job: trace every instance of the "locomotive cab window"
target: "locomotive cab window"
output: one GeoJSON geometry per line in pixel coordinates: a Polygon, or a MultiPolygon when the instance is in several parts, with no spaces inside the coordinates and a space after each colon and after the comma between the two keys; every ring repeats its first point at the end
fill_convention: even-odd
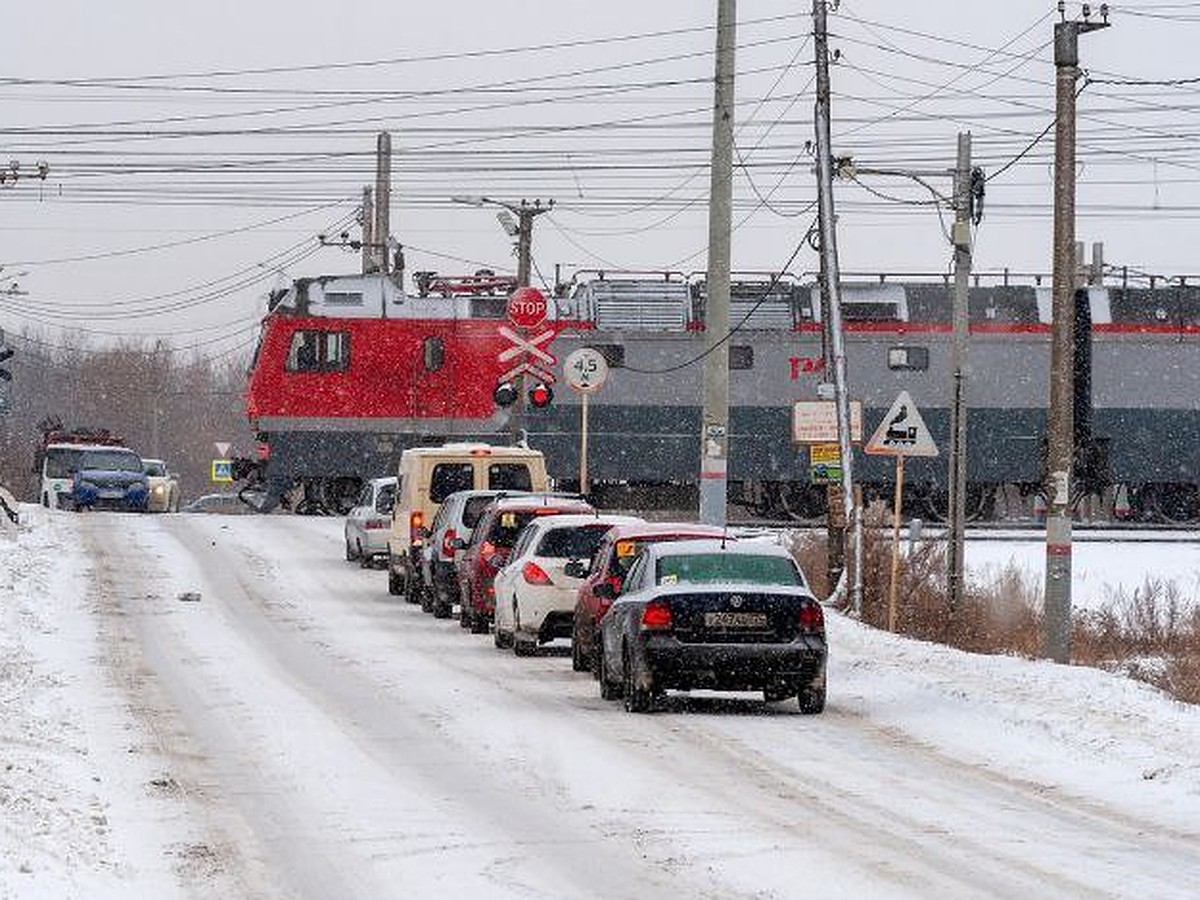
{"type": "Polygon", "coordinates": [[[889,370],[898,371],[926,371],[929,366],[929,353],[928,348],[915,346],[893,346],[888,349],[887,358],[889,370]]]}
{"type": "Polygon", "coordinates": [[[349,368],[349,334],[345,332],[336,332],[313,330],[301,330],[293,334],[286,363],[286,370],[292,372],[317,372],[344,371],[349,368]]]}
{"type": "Polygon", "coordinates": [[[497,463],[489,466],[488,473],[488,489],[498,490],[532,491],[531,475],[528,467],[523,464],[497,463]]]}
{"type": "Polygon", "coordinates": [[[443,339],[435,336],[425,338],[423,342],[423,360],[426,371],[432,372],[440,370],[444,366],[445,356],[445,351],[443,339]]]}

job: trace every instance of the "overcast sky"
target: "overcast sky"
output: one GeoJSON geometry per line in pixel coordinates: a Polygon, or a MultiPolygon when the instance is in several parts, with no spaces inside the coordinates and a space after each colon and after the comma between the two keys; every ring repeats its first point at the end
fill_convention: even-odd
{"type": "MultiPolygon", "coordinates": [[[[388,129],[395,145],[391,231],[406,249],[409,271],[514,270],[511,245],[490,211],[454,204],[451,195],[555,200],[555,212],[538,220],[534,254],[541,278],[588,268],[704,270],[716,0],[537,2],[462,0],[420,4],[364,0],[350,7],[263,0],[183,5],[146,0],[62,0],[6,19],[0,75],[0,158],[19,161],[21,178],[0,188],[0,325],[12,333],[34,326],[45,341],[66,346],[128,334],[159,335],[210,354],[235,352],[250,340],[269,288],[297,276],[357,270],[357,256],[316,247],[315,234],[351,230],[362,187],[373,180],[374,132],[388,129]],[[51,166],[44,183],[34,173],[42,159],[51,166]]],[[[849,0],[832,15],[834,152],[870,166],[944,170],[953,165],[957,131],[973,131],[976,163],[992,174],[1014,160],[1053,121],[1052,1],[849,0]]],[[[1200,2],[1112,4],[1112,28],[1081,38],[1081,58],[1093,81],[1080,96],[1079,239],[1105,242],[1107,261],[1161,274],[1200,272],[1193,256],[1200,196],[1200,84],[1116,85],[1099,81],[1194,79],[1200,2]]],[[[796,0],[742,0],[739,6],[734,268],[773,271],[786,263],[812,221],[815,186],[805,142],[812,139],[813,77],[810,4],[796,0]]],[[[843,271],[945,272],[951,252],[926,190],[900,179],[865,177],[836,185],[843,271]]],[[[985,219],[976,234],[976,266],[981,270],[1050,271],[1052,133],[989,183],[985,219]]],[[[802,249],[791,269],[801,275],[815,268],[814,252],[802,249]]],[[[928,182],[948,192],[949,176],[928,182]]]]}

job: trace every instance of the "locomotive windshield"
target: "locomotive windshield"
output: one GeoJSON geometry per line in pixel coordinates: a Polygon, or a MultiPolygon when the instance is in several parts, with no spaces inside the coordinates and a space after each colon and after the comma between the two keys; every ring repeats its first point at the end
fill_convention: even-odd
{"type": "Polygon", "coordinates": [[[286,363],[286,370],[292,372],[314,372],[343,371],[349,368],[350,341],[348,332],[304,329],[295,332],[292,336],[286,363]]]}

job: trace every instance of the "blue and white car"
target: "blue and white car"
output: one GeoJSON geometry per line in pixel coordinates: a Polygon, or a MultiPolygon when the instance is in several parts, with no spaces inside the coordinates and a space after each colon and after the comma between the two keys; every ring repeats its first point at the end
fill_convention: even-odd
{"type": "Polygon", "coordinates": [[[119,447],[79,447],[69,497],[60,497],[59,505],[76,510],[95,509],[111,509],[142,512],[146,510],[149,498],[149,482],[141,457],[130,449],[119,447]]]}

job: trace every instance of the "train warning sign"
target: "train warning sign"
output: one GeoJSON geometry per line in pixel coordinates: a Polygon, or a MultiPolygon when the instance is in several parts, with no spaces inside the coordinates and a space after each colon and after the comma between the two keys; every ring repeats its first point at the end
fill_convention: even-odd
{"type": "Polygon", "coordinates": [[[899,456],[934,457],[940,455],[937,446],[917,407],[906,390],[901,392],[886,414],[864,449],[867,454],[899,456]]]}

